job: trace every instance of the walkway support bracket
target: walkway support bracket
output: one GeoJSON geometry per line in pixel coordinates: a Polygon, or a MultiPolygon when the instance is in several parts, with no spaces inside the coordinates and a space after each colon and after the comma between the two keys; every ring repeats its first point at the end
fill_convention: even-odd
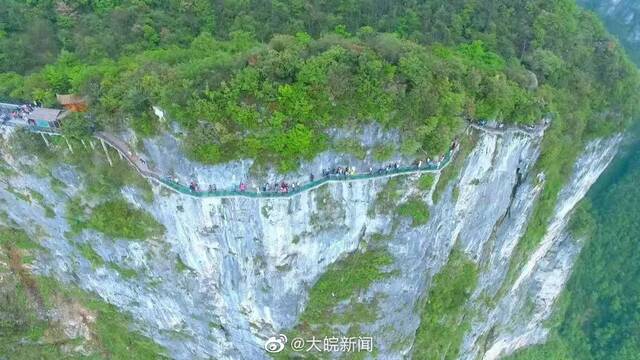
{"type": "Polygon", "coordinates": [[[106,156],[108,161],[111,167],[113,165],[112,161],[108,153],[108,151],[104,142],[100,137],[100,140],[101,144],[106,156]]]}
{"type": "Polygon", "coordinates": [[[44,141],[47,147],[50,147],[50,143],[49,142],[44,134],[44,133],[41,132],[40,134],[44,141]]]}
{"type": "Polygon", "coordinates": [[[64,138],[67,145],[71,153],[75,153],[74,152],[72,148],[71,145],[68,140],[66,136],[63,136],[63,138],[64,138]]]}

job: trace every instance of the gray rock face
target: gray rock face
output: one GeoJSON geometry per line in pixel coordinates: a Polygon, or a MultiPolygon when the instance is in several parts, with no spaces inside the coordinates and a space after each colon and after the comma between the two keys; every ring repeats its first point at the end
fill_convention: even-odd
{"type": "MultiPolygon", "coordinates": [[[[486,359],[495,359],[526,346],[544,341],[548,332],[543,328],[543,321],[547,319],[551,313],[553,305],[563,288],[580,248],[577,241],[571,237],[566,228],[572,210],[613,158],[621,138],[615,137],[606,141],[596,141],[588,145],[585,151],[575,165],[573,175],[560,193],[554,213],[548,225],[546,234],[519,271],[516,279],[507,292],[499,299],[493,308],[483,307],[480,296],[484,293],[495,294],[496,279],[505,274],[510,256],[520,235],[509,234],[510,224],[505,232],[498,232],[486,270],[480,275],[480,283],[469,306],[481,312],[463,343],[462,358],[471,359],[479,357],[486,359]],[[484,344],[479,343],[479,338],[486,335],[492,333],[491,339],[484,344]]],[[[530,190],[523,187],[524,192],[530,192],[530,196],[535,196],[535,187],[530,190]]]]}
{"type": "MultiPolygon", "coordinates": [[[[0,184],[0,199],[9,217],[41,241],[49,251],[36,261],[36,272],[48,274],[91,291],[133,316],[137,328],[167,348],[175,359],[267,359],[263,346],[265,339],[295,325],[306,304],[308,290],[330,264],[358,248],[360,242],[373,233],[391,234],[388,247],[395,261],[391,267],[395,275],[373,284],[364,296],[378,298],[378,320],[365,328],[374,338],[379,359],[400,359],[411,355],[412,340],[421,318],[415,309],[419,298],[428,291],[432,278],[446,262],[452,247],[457,246],[481,266],[479,285],[468,305],[479,314],[462,344],[461,357],[493,359],[526,345],[543,341],[546,335],[543,324],[569,273],[579,247],[564,230],[571,210],[611,160],[619,138],[591,143],[575,166],[574,176],[563,189],[547,234],[521,271],[512,287],[492,307],[480,301],[483,294],[495,295],[502,284],[514,247],[523,233],[537,197],[544,185],[531,170],[539,154],[540,139],[510,132],[502,135],[479,133],[477,145],[465,161],[458,177],[449,185],[438,202],[408,186],[404,198],[419,194],[431,205],[429,223],[413,228],[404,219],[394,228],[393,219],[367,212],[388,179],[382,179],[330,184],[288,199],[192,198],[155,187],[153,203],[144,203],[132,188],[121,191],[127,200],[150,213],[168,229],[162,240],[135,242],[109,238],[89,230],[70,240],[64,234],[70,229],[64,214],[65,197],[51,189],[49,181],[22,172],[0,184]],[[78,251],[77,243],[88,243],[106,262],[137,271],[136,277],[126,278],[107,265],[94,268],[78,251]],[[48,219],[41,208],[19,199],[15,193],[36,188],[49,204],[55,205],[56,216],[48,219]],[[486,346],[478,341],[490,332],[494,333],[486,346]],[[525,312],[530,307],[527,299],[533,299],[533,310],[525,312]]],[[[220,167],[205,167],[192,164],[178,154],[170,138],[145,143],[146,155],[161,169],[172,169],[184,178],[195,176],[231,183],[249,175],[247,161],[220,167]]],[[[58,168],[52,173],[75,185],[73,168],[58,168]]],[[[331,154],[324,154],[307,166],[319,166],[318,161],[332,162],[331,154]]],[[[79,190],[79,185],[65,189],[70,196],[79,190]]]]}
{"type": "MultiPolygon", "coordinates": [[[[266,182],[273,184],[285,180],[290,183],[298,182],[305,183],[309,181],[310,174],[314,174],[318,178],[322,174],[322,170],[348,166],[356,167],[360,173],[370,168],[378,169],[381,164],[374,161],[372,151],[367,150],[364,159],[359,159],[353,155],[327,151],[320,154],[311,161],[303,163],[297,171],[283,175],[272,169],[264,170],[261,174],[249,173],[254,161],[249,159],[236,161],[214,166],[208,166],[186,159],[183,154],[174,150],[182,148],[176,135],[166,134],[157,138],[144,140],[144,147],[148,155],[148,159],[159,173],[175,176],[183,184],[188,184],[192,181],[196,181],[202,189],[207,189],[209,185],[214,185],[219,189],[238,189],[239,182],[245,182],[250,190],[254,191],[266,182]]],[[[349,139],[369,149],[379,145],[389,145],[393,147],[400,142],[400,136],[395,132],[384,131],[378,126],[374,124],[358,130],[354,129],[342,130],[333,129],[328,132],[328,136],[335,141],[349,139]]],[[[385,162],[388,163],[398,162],[409,165],[410,160],[399,155],[397,153],[385,162]]],[[[131,134],[124,134],[126,138],[131,134]]]]}

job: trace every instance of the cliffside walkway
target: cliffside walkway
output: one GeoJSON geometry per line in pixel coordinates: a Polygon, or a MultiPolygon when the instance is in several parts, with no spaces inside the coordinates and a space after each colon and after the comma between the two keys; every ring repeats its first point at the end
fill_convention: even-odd
{"type": "Polygon", "coordinates": [[[321,186],[326,183],[335,182],[349,182],[373,179],[376,178],[385,178],[408,174],[417,173],[438,172],[448,165],[458,147],[451,148],[440,162],[433,162],[420,167],[415,166],[392,168],[387,171],[378,171],[349,175],[342,175],[332,174],[304,184],[286,192],[270,191],[254,191],[248,190],[242,191],[233,189],[210,191],[195,191],[185,185],[179,183],[150,169],[146,161],[141,158],[131,151],[128,145],[124,142],[111,134],[103,132],[99,132],[95,134],[96,138],[103,141],[116,150],[123,157],[143,176],[179,193],[195,197],[205,198],[208,197],[236,197],[259,198],[282,198],[291,197],[301,193],[321,186]]]}
{"type": "MultiPolygon", "coordinates": [[[[116,150],[122,159],[126,159],[136,170],[140,175],[170,189],[179,193],[199,198],[214,197],[281,198],[291,197],[301,193],[321,186],[326,183],[337,182],[349,182],[392,177],[401,175],[423,173],[432,173],[439,172],[448,165],[458,149],[458,146],[453,146],[443,157],[440,161],[426,163],[422,166],[396,167],[369,172],[356,174],[330,174],[291,189],[285,192],[275,191],[260,191],[259,187],[256,191],[233,189],[209,191],[192,190],[189,186],[184,185],[151,169],[146,161],[131,150],[126,143],[114,135],[106,132],[97,132],[93,136],[100,141],[109,162],[112,163],[106,148],[105,144],[116,150]]],[[[470,127],[493,134],[503,134],[509,132],[519,133],[528,136],[542,136],[547,125],[535,127],[523,128],[516,126],[500,126],[492,127],[471,123],[470,127]]],[[[35,133],[40,133],[46,142],[44,135],[61,136],[59,129],[27,125],[12,121],[4,121],[1,125],[15,127],[25,127],[35,133]]]]}
{"type": "Polygon", "coordinates": [[[441,161],[437,163],[433,163],[420,167],[415,166],[394,168],[387,171],[377,172],[378,171],[349,175],[336,175],[332,174],[304,184],[286,192],[262,191],[249,191],[229,190],[207,191],[193,191],[188,187],[166,178],[156,179],[166,186],[178,192],[197,197],[237,197],[260,198],[282,198],[291,197],[301,193],[321,186],[326,183],[339,182],[350,182],[382,178],[388,178],[407,174],[437,172],[441,170],[448,165],[457,148],[449,151],[441,161]]]}
{"type": "Polygon", "coordinates": [[[155,179],[160,177],[160,175],[152,170],[144,159],[135,154],[124,141],[109,133],[103,132],[97,132],[94,137],[102,141],[110,146],[114,149],[134,167],[142,176],[155,179]]]}
{"type": "Polygon", "coordinates": [[[545,121],[544,124],[536,126],[529,126],[507,125],[502,124],[493,126],[485,125],[478,124],[473,122],[469,123],[469,126],[477,130],[496,135],[503,135],[507,133],[516,133],[527,136],[532,137],[541,137],[546,129],[550,123],[545,121]]]}

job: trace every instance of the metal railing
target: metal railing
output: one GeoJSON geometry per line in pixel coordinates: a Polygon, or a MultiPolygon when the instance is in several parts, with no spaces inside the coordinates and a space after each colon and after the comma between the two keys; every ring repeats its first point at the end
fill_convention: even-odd
{"type": "MultiPolygon", "coordinates": [[[[142,176],[153,180],[179,193],[201,198],[212,197],[237,197],[260,198],[284,198],[293,196],[330,182],[344,182],[389,177],[413,173],[435,172],[441,170],[448,165],[454,154],[456,149],[450,149],[440,162],[432,162],[419,167],[415,166],[382,169],[371,172],[350,175],[346,174],[331,174],[299,186],[289,188],[285,191],[262,191],[258,187],[256,191],[235,189],[227,189],[211,191],[192,190],[190,187],[154,172],[150,168],[148,171],[140,168],[129,156],[128,148],[122,149],[114,135],[104,136],[94,134],[96,138],[104,141],[121,153],[142,176]]],[[[531,136],[545,130],[548,126],[548,122],[541,127],[523,129],[518,126],[497,127],[497,128],[487,126],[481,123],[471,123],[470,126],[481,131],[492,132],[518,131],[531,136]]],[[[62,135],[60,129],[33,125],[24,125],[29,131],[37,133],[44,133],[52,135],[62,135]]],[[[2,125],[14,127],[18,124],[6,123],[2,125]]],[[[0,104],[0,106],[12,104],[0,104]]]]}
{"type": "Polygon", "coordinates": [[[207,191],[193,190],[189,187],[168,178],[163,178],[155,179],[164,185],[180,193],[196,197],[237,197],[260,198],[282,198],[291,197],[330,182],[344,182],[389,177],[405,174],[431,172],[439,171],[448,165],[454,154],[454,149],[448,151],[441,161],[436,163],[429,163],[424,166],[419,167],[415,166],[407,167],[390,168],[389,170],[376,171],[358,174],[349,175],[343,174],[331,174],[316,180],[308,182],[287,191],[257,191],[233,189],[227,189],[211,191],[207,191]]]}
{"type": "MultiPolygon", "coordinates": [[[[290,188],[286,191],[260,191],[259,189],[255,191],[234,189],[228,189],[209,191],[192,190],[189,186],[184,185],[169,178],[150,171],[144,171],[137,166],[135,162],[130,159],[128,155],[128,149],[121,149],[120,144],[112,142],[110,136],[102,136],[96,133],[95,137],[106,142],[112,147],[122,153],[136,170],[143,176],[152,179],[169,188],[179,193],[196,197],[204,198],[209,197],[236,197],[259,198],[282,198],[291,197],[330,182],[347,182],[361,180],[390,177],[405,174],[431,172],[439,171],[446,166],[447,166],[453,156],[455,149],[450,149],[445,155],[441,161],[428,163],[423,166],[397,167],[393,167],[360,174],[330,174],[323,177],[296,187],[290,188]]],[[[54,128],[29,125],[24,127],[32,132],[41,133],[46,133],[54,135],[61,135],[60,130],[54,128]]],[[[6,125],[14,126],[11,123],[6,125]]]]}

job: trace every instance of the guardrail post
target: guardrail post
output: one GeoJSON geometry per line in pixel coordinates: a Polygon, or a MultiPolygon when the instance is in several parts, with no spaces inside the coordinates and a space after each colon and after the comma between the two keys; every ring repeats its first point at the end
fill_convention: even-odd
{"type": "Polygon", "coordinates": [[[71,153],[73,153],[73,150],[66,136],[63,136],[63,138],[64,138],[67,145],[71,153]]]}
{"type": "Polygon", "coordinates": [[[110,166],[114,166],[113,165],[112,161],[108,153],[108,151],[103,140],[100,137],[100,140],[101,144],[106,156],[108,161],[110,165],[110,166]]]}
{"type": "Polygon", "coordinates": [[[44,141],[47,147],[50,147],[50,145],[44,134],[45,133],[40,132],[40,134],[44,141]]]}

